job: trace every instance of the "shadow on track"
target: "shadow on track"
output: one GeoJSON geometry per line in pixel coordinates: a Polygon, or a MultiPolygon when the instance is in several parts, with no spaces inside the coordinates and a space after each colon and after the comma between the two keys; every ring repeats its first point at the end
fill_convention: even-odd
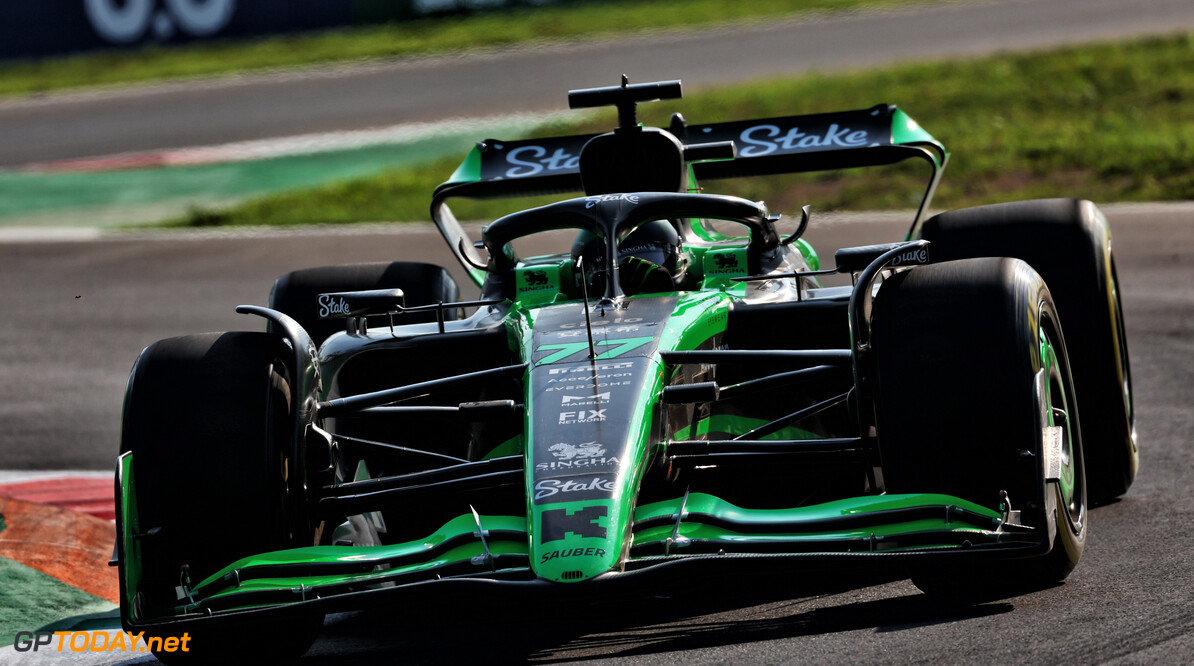
{"type": "Polygon", "coordinates": [[[321,637],[307,658],[320,663],[389,664],[398,658],[403,664],[480,662],[489,663],[550,663],[636,656],[869,629],[887,632],[1003,614],[1014,608],[1007,600],[975,599],[944,600],[921,594],[906,583],[868,592],[865,588],[892,582],[892,576],[874,576],[827,582],[802,582],[746,577],[645,591],[638,595],[595,600],[508,601],[497,598],[457,598],[392,610],[375,610],[329,616],[321,637]]]}

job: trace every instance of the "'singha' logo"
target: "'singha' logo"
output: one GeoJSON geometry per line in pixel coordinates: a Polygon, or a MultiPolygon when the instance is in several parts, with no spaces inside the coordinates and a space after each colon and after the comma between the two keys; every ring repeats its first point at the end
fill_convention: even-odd
{"type": "Polygon", "coordinates": [[[596,442],[592,441],[574,445],[569,443],[558,443],[548,448],[548,451],[552,453],[557,459],[564,460],[573,460],[579,458],[596,458],[605,455],[605,449],[596,442]]]}
{"type": "Polygon", "coordinates": [[[739,265],[738,256],[735,254],[718,254],[714,256],[714,260],[718,269],[738,269],[739,265]]]}

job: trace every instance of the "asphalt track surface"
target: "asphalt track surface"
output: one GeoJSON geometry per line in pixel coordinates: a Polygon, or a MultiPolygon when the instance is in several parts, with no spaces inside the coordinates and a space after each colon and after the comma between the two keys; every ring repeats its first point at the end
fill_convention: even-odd
{"type": "Polygon", "coordinates": [[[768,22],[695,33],[666,33],[451,56],[299,70],[154,86],[41,96],[23,100],[0,101],[0,167],[136,151],[148,151],[323,132],[391,126],[396,124],[563,109],[568,89],[616,84],[623,72],[634,82],[679,79],[690,89],[763,77],[878,66],[897,60],[979,56],[1003,50],[1022,50],[1089,41],[1194,29],[1194,3],[1187,0],[993,0],[768,22]]]}
{"type": "MultiPolygon", "coordinates": [[[[1007,598],[945,604],[923,597],[905,580],[854,589],[864,580],[801,576],[690,581],[681,587],[598,604],[532,601],[512,610],[488,599],[456,599],[456,606],[419,606],[332,616],[311,654],[313,663],[432,663],[611,660],[634,664],[824,662],[889,663],[1182,663],[1194,658],[1194,542],[1187,527],[1194,518],[1194,490],[1189,482],[1194,421],[1194,204],[1108,208],[1126,311],[1142,457],[1141,477],[1121,502],[1094,509],[1084,561],[1064,585],[1007,598]]],[[[141,347],[161,337],[211,330],[260,328],[258,322],[232,312],[237,303],[264,303],[274,276],[295,268],[342,262],[399,259],[450,261],[440,237],[424,227],[358,228],[330,232],[158,235],[86,241],[1,243],[0,362],[6,380],[0,386],[0,459],[6,469],[61,467],[104,469],[112,465],[117,446],[121,395],[128,370],[141,347]]],[[[827,256],[834,247],[898,239],[908,221],[814,220],[807,237],[827,256]]]]}

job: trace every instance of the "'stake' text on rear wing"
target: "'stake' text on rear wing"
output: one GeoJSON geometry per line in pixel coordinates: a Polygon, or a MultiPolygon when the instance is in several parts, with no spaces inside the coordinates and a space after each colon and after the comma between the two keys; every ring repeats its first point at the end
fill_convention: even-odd
{"type": "MultiPolygon", "coordinates": [[[[686,126],[670,129],[685,146],[724,141],[734,142],[737,156],[732,160],[691,163],[692,174],[698,182],[705,180],[844,169],[885,165],[909,159],[924,159],[932,169],[913,225],[917,224],[928,207],[949,155],[943,144],[935,139],[899,108],[886,104],[860,110],[686,126]]],[[[583,191],[579,157],[584,144],[595,135],[590,134],[512,141],[488,139],[477,144],[449,180],[437,187],[432,202],[432,216],[460,260],[479,282],[483,261],[445,204],[448,199],[459,197],[477,199],[519,197],[583,191]]]]}

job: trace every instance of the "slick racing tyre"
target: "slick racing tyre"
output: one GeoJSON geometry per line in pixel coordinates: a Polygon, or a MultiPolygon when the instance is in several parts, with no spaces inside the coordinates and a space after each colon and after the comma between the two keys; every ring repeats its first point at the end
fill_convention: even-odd
{"type": "MultiPolygon", "coordinates": [[[[180,602],[179,587],[189,577],[191,588],[226,565],[249,555],[314,543],[313,532],[307,528],[302,497],[296,497],[286,475],[299,467],[290,458],[293,424],[291,413],[291,372],[285,359],[293,357],[278,335],[256,332],[229,332],[164,339],[147,347],[134,364],[126,393],[122,429],[121,453],[132,452],[134,530],[140,535],[138,553],[125,553],[121,567],[138,566],[140,577],[129,590],[137,620],[168,618],[180,602]]],[[[240,644],[233,636],[192,641],[189,652],[163,653],[158,657],[173,662],[209,663],[233,649],[237,659],[266,646],[276,656],[278,644],[255,637],[258,646],[240,644]]],[[[290,637],[298,656],[309,647],[316,633],[290,637]]],[[[291,621],[274,629],[285,632],[314,623],[313,617],[309,623],[291,621]]]]}
{"type": "MultiPolygon", "coordinates": [[[[319,314],[318,296],[325,293],[399,288],[403,290],[406,305],[410,307],[459,300],[459,288],[447,270],[437,265],[413,262],[379,262],[311,268],[295,271],[279,277],[275,282],[269,298],[269,307],[289,315],[303,327],[318,347],[332,334],[346,329],[344,319],[322,319],[319,314]]],[[[403,314],[394,321],[398,324],[407,324],[437,321],[435,312],[403,314]]],[[[456,319],[454,311],[445,312],[446,319],[456,319]]],[[[277,333],[276,325],[271,322],[268,331],[277,333]]]]}
{"type": "Polygon", "coordinates": [[[913,581],[927,592],[988,592],[1018,587],[1042,587],[1062,581],[1080,560],[1086,536],[1086,489],[1079,415],[1059,315],[1043,279],[1022,260],[986,257],[931,265],[900,273],[883,284],[875,300],[872,335],[876,382],[875,417],[887,493],[945,493],[995,509],[1005,492],[1013,508],[1023,512],[1019,520],[1051,538],[1048,555],[983,566],[972,561],[914,572],[913,581]],[[1061,445],[1047,451],[1046,438],[1061,445]]]}
{"type": "Polygon", "coordinates": [[[1082,422],[1090,497],[1094,504],[1106,503],[1124,494],[1137,474],[1138,460],[1129,358],[1110,230],[1101,212],[1089,201],[1058,199],[999,204],[947,212],[925,221],[920,236],[932,242],[930,253],[935,261],[1002,256],[1019,258],[1029,263],[1044,279],[1054,297],[1059,314],[1070,334],[1068,345],[1082,422]]]}

